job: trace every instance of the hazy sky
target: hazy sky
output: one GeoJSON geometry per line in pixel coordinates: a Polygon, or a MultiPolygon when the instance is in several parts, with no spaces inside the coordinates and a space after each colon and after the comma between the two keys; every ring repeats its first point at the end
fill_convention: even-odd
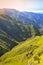
{"type": "Polygon", "coordinates": [[[22,11],[38,11],[43,12],[43,0],[0,0],[0,8],[11,8],[14,9],[12,8],[22,11]]]}

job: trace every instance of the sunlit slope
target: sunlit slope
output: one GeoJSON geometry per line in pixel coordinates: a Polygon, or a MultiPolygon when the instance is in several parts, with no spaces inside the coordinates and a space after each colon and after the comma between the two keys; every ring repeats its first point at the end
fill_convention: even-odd
{"type": "Polygon", "coordinates": [[[1,57],[0,58],[0,65],[43,65],[43,36],[36,36],[35,38],[27,39],[26,41],[22,42],[20,43],[22,44],[20,44],[14,48],[10,51],[5,54],[1,57]]]}

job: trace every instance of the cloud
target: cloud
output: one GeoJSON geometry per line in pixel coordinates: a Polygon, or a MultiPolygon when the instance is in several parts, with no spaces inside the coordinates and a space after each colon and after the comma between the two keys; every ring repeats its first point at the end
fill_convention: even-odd
{"type": "Polygon", "coordinates": [[[43,0],[0,0],[0,8],[12,8],[13,9],[14,8],[21,11],[27,11],[32,10],[30,11],[35,10],[43,10],[43,0]]]}

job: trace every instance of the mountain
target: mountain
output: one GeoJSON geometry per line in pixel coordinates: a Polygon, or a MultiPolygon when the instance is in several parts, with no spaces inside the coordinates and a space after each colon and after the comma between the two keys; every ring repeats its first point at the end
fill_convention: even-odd
{"type": "Polygon", "coordinates": [[[10,51],[6,53],[1,57],[0,58],[0,65],[43,65],[43,35],[39,36],[37,36],[33,38],[27,39],[26,41],[19,43],[20,44],[15,47],[10,51]]]}
{"type": "Polygon", "coordinates": [[[26,24],[30,23],[35,24],[39,23],[37,24],[42,24],[43,26],[43,14],[36,13],[28,12],[21,12],[14,9],[5,9],[5,11],[7,14],[16,18],[16,20],[19,20],[26,23],[26,24]]]}
{"type": "Polygon", "coordinates": [[[20,43],[18,42],[22,42],[28,39],[29,38],[41,35],[43,35],[43,14],[39,14],[28,12],[20,12],[14,9],[0,9],[0,56],[9,51],[14,47],[20,43]],[[31,19],[31,17],[32,17],[32,18],[31,19]],[[39,24],[39,22],[40,22],[40,23],[39,24]]]}
{"type": "MultiPolygon", "coordinates": [[[[38,28],[40,28],[42,32],[43,29],[43,14],[30,12],[21,12],[14,9],[4,9],[6,14],[7,14],[12,17],[16,18],[17,22],[18,20],[23,22],[24,23],[28,24],[32,24],[36,26],[38,30],[38,28]]],[[[42,33],[42,34],[43,34],[43,33],[42,33]]]]}

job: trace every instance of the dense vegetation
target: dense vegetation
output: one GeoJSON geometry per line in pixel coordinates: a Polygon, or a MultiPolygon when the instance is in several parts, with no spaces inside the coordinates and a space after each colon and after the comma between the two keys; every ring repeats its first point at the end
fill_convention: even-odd
{"type": "Polygon", "coordinates": [[[19,43],[20,44],[15,47],[10,51],[3,55],[0,59],[0,65],[43,65],[43,36],[36,36],[35,38],[31,38],[26,40],[26,41],[19,43]]]}

